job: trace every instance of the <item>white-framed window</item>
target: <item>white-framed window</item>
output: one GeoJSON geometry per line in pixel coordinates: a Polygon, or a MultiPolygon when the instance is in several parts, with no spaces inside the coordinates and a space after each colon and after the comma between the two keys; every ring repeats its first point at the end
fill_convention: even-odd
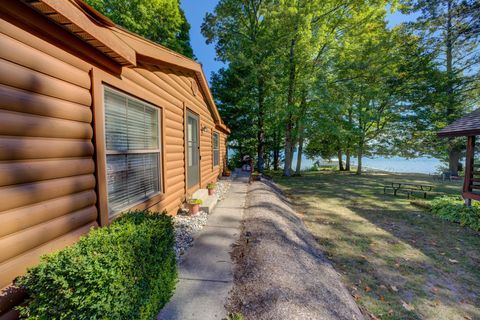
{"type": "Polygon", "coordinates": [[[212,139],[213,151],[213,165],[214,167],[219,165],[220,156],[219,141],[219,135],[216,131],[215,133],[214,131],[212,139]]]}
{"type": "Polygon", "coordinates": [[[154,106],[111,88],[104,86],[105,123],[106,167],[109,215],[111,216],[148,198],[161,192],[161,185],[160,181],[161,171],[160,131],[161,125],[160,109],[154,106]]]}

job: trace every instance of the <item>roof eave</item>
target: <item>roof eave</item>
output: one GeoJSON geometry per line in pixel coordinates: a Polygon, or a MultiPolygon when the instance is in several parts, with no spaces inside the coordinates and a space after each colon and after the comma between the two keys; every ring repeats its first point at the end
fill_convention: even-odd
{"type": "Polygon", "coordinates": [[[67,30],[91,45],[121,65],[126,66],[136,66],[136,53],[134,49],[126,45],[118,38],[111,31],[110,27],[101,25],[93,20],[91,12],[85,12],[85,7],[78,6],[78,1],[52,0],[46,0],[28,1],[22,0],[28,5],[46,16],[50,19],[54,21],[67,30]],[[80,10],[84,16],[80,15],[79,12],[80,10]],[[87,15],[87,19],[83,18],[87,15]],[[66,27],[70,25],[70,29],[66,27]]]}
{"type": "Polygon", "coordinates": [[[460,131],[441,131],[437,133],[437,136],[440,137],[452,137],[469,136],[473,136],[480,135],[480,130],[464,130],[460,131]]]}

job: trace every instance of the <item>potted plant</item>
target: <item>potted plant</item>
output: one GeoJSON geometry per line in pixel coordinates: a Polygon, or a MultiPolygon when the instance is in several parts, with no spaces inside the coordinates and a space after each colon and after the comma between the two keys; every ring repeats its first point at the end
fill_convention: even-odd
{"type": "Polygon", "coordinates": [[[216,184],[212,182],[210,183],[208,183],[207,186],[208,191],[208,195],[211,196],[215,194],[216,184]]]}
{"type": "Polygon", "coordinates": [[[225,169],[222,173],[223,176],[226,177],[230,177],[231,173],[228,169],[225,169]]]}
{"type": "Polygon", "coordinates": [[[197,215],[199,211],[200,205],[204,202],[200,199],[189,199],[187,202],[189,209],[190,215],[197,215]]]}

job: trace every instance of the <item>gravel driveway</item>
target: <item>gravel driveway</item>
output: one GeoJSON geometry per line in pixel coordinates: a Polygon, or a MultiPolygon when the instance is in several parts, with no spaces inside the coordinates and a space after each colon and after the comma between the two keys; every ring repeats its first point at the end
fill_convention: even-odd
{"type": "Polygon", "coordinates": [[[232,253],[235,264],[235,285],[230,295],[227,307],[231,313],[240,313],[247,319],[364,319],[353,299],[341,282],[337,273],[319,251],[315,240],[309,233],[301,220],[290,207],[285,199],[270,182],[254,182],[249,188],[241,238],[232,253]]]}

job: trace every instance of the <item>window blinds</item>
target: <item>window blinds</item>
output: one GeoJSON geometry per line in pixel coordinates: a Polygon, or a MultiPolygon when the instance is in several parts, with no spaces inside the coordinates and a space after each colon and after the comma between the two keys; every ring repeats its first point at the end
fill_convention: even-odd
{"type": "Polygon", "coordinates": [[[106,161],[107,165],[108,205],[110,214],[116,213],[160,191],[160,174],[159,165],[160,161],[159,134],[159,109],[150,105],[109,88],[105,88],[104,94],[105,108],[105,126],[107,157],[106,161]]]}

